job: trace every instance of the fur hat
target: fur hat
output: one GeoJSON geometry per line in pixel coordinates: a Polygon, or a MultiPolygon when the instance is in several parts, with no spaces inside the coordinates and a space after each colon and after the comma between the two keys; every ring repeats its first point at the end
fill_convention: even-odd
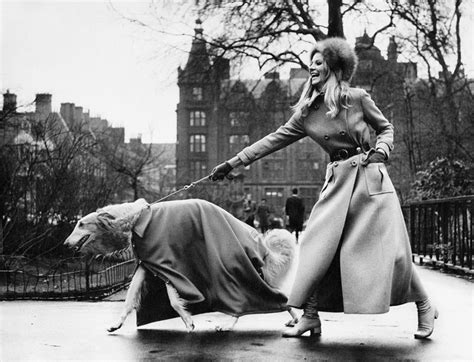
{"type": "Polygon", "coordinates": [[[358,60],[354,50],[345,39],[336,37],[333,38],[328,38],[317,42],[310,53],[310,62],[316,52],[321,53],[329,68],[334,71],[338,70],[342,70],[342,80],[349,82],[355,72],[358,60]]]}

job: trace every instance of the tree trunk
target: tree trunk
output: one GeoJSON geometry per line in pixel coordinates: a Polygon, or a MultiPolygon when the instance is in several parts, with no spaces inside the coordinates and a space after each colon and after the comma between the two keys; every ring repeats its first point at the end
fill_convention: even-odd
{"type": "Polygon", "coordinates": [[[344,34],[342,16],[341,12],[342,0],[327,0],[328,6],[328,37],[345,37],[344,34]]]}

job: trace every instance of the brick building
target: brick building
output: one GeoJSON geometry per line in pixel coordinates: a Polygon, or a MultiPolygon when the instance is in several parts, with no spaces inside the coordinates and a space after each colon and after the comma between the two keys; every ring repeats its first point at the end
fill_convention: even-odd
{"type": "MultiPolygon", "coordinates": [[[[202,35],[201,25],[198,19],[188,60],[184,68],[178,70],[179,102],[177,106],[177,136],[176,161],[177,188],[208,175],[214,166],[230,158],[247,145],[254,142],[285,123],[291,116],[291,106],[296,103],[308,74],[304,69],[291,69],[289,79],[280,79],[278,72],[270,73],[260,80],[229,79],[229,60],[217,59],[212,63],[202,35]]],[[[316,201],[325,176],[325,166],[329,158],[311,139],[305,138],[246,167],[238,169],[238,179],[243,184],[239,187],[230,181],[228,193],[232,193],[237,188],[242,196],[249,193],[255,202],[265,197],[273,207],[274,214],[282,216],[285,200],[295,186],[304,199],[308,213],[316,201]]],[[[360,65],[352,85],[368,90],[389,119],[403,118],[404,104],[394,104],[403,101],[404,86],[417,78],[416,64],[397,62],[397,46],[393,38],[389,42],[386,60],[376,46],[366,47],[371,41],[366,33],[356,40],[355,48],[360,60],[360,65]]],[[[230,204],[215,199],[215,192],[203,196],[228,208],[230,204]]],[[[223,187],[210,184],[205,188],[223,187]]]]}

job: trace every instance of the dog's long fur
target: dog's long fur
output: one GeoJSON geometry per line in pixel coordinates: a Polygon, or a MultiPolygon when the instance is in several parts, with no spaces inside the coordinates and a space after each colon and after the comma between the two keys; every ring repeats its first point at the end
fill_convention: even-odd
{"type": "MultiPolygon", "coordinates": [[[[79,220],[70,236],[65,240],[65,245],[75,249],[84,254],[100,254],[109,255],[128,247],[131,242],[132,230],[139,217],[141,210],[147,206],[146,200],[140,199],[135,202],[108,206],[87,215],[79,220]]],[[[264,259],[265,264],[262,269],[266,282],[273,287],[279,289],[286,295],[288,291],[282,289],[283,284],[287,281],[289,272],[295,263],[296,246],[293,237],[288,231],[281,229],[273,229],[266,234],[263,241],[268,253],[264,259]]],[[[121,327],[129,314],[139,306],[145,279],[146,271],[140,264],[135,273],[128,290],[123,311],[116,322],[111,325],[107,330],[113,332],[121,327]]],[[[195,328],[191,315],[186,309],[186,303],[179,295],[176,289],[168,282],[166,287],[171,306],[180,316],[189,332],[195,328]]],[[[231,330],[239,318],[233,316],[231,320],[226,326],[215,327],[218,331],[231,330]]],[[[297,317],[294,311],[289,309],[292,319],[287,325],[297,322],[297,317]]]]}

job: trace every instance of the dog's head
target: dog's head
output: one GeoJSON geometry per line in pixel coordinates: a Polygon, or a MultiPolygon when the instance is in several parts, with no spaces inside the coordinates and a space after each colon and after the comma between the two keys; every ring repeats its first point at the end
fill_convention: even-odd
{"type": "Polygon", "coordinates": [[[66,240],[64,244],[69,247],[83,254],[95,255],[100,254],[105,255],[127,248],[130,242],[133,227],[140,214],[141,211],[147,204],[145,200],[141,199],[129,204],[111,205],[96,211],[85,216],[79,220],[71,234],[66,240]]]}

